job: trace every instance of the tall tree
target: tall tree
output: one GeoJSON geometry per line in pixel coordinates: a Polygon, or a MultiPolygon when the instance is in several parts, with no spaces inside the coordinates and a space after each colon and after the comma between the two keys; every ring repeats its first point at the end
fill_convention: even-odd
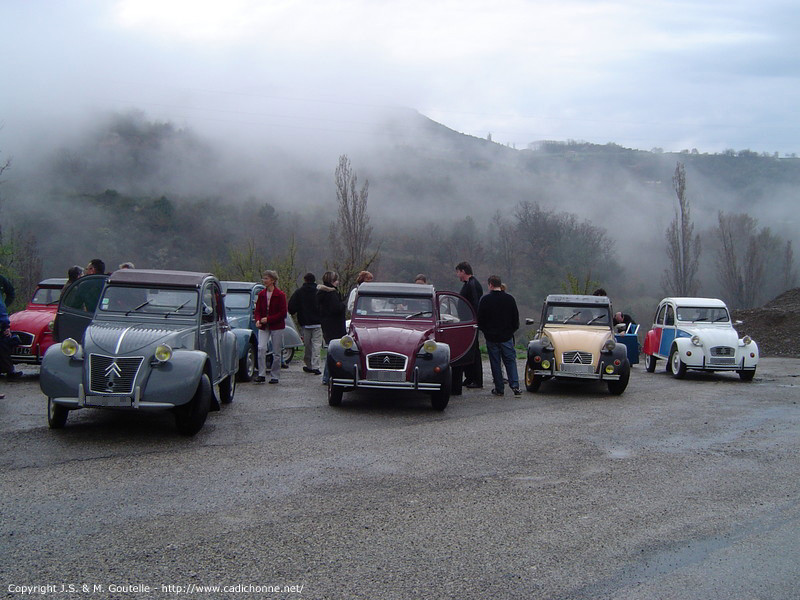
{"type": "Polygon", "coordinates": [[[368,255],[368,248],[371,241],[372,228],[367,210],[369,183],[366,179],[359,191],[357,176],[351,165],[347,155],[341,155],[335,173],[335,180],[338,209],[337,223],[331,226],[330,237],[331,247],[334,252],[333,267],[339,274],[342,290],[346,290],[353,285],[359,271],[367,269],[378,257],[379,249],[368,255]]]}
{"type": "Polygon", "coordinates": [[[692,296],[696,294],[698,289],[697,275],[701,246],[699,234],[694,235],[694,226],[691,220],[689,201],[686,195],[686,175],[683,163],[678,162],[672,179],[678,202],[678,212],[666,231],[667,253],[670,263],[663,276],[662,283],[668,294],[679,296],[692,296]]]}

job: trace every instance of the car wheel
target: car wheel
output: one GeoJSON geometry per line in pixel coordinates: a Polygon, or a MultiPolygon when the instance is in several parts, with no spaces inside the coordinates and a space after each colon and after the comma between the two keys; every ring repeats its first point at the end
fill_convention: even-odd
{"type": "Polygon", "coordinates": [[[233,402],[236,386],[236,378],[234,374],[232,374],[219,383],[219,396],[221,404],[229,404],[233,402]]]}
{"type": "Polygon", "coordinates": [[[451,389],[450,394],[456,396],[462,395],[463,391],[463,367],[459,366],[460,367],[451,367],[451,389]]]}
{"type": "Polygon", "coordinates": [[[526,361],[525,372],[525,384],[527,391],[532,392],[537,392],[541,384],[543,377],[535,374],[533,369],[528,361],[526,361]]]}
{"type": "Polygon", "coordinates": [[[237,373],[238,379],[243,382],[248,382],[252,380],[256,371],[256,361],[257,353],[256,346],[249,342],[246,354],[239,362],[239,369],[237,373]]]}
{"type": "Polygon", "coordinates": [[[443,411],[448,404],[451,393],[452,381],[452,372],[449,366],[444,377],[444,382],[441,389],[432,393],[431,396],[432,407],[438,411],[443,411]]]}
{"type": "Polygon", "coordinates": [[[200,378],[196,392],[192,400],[185,405],[177,407],[175,411],[176,426],[179,432],[183,435],[191,436],[197,433],[203,426],[207,417],[211,404],[212,388],[210,380],[207,374],[203,373],[200,378]]]}
{"type": "Polygon", "coordinates": [[[63,406],[53,402],[52,398],[48,397],[47,414],[48,426],[52,429],[60,429],[64,427],[68,418],[69,410],[63,406]]]}
{"type": "Polygon", "coordinates": [[[341,387],[334,386],[332,380],[329,379],[328,386],[328,402],[330,406],[337,407],[341,405],[344,391],[341,387]]]}
{"type": "Polygon", "coordinates": [[[282,363],[286,364],[290,363],[294,356],[295,352],[295,347],[284,347],[282,353],[282,363]]]}
{"type": "Polygon", "coordinates": [[[677,347],[673,347],[669,359],[669,366],[671,374],[677,379],[681,379],[685,377],[687,369],[686,364],[681,360],[679,351],[678,351],[677,347]]]}
{"type": "Polygon", "coordinates": [[[624,392],[629,382],[630,372],[630,363],[626,360],[620,372],[620,379],[607,382],[609,392],[614,395],[619,395],[624,392]]]}
{"type": "Polygon", "coordinates": [[[645,365],[646,371],[651,373],[655,372],[657,360],[655,356],[647,354],[645,356],[645,365]]]}
{"type": "Polygon", "coordinates": [[[742,381],[748,382],[752,381],[755,375],[755,369],[751,370],[746,371],[742,370],[737,372],[740,377],[742,381]]]}

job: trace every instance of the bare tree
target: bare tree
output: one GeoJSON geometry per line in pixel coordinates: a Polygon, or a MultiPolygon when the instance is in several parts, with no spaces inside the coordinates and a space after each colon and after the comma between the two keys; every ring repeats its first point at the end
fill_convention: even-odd
{"type": "Polygon", "coordinates": [[[331,226],[330,236],[331,246],[334,251],[333,266],[339,274],[343,291],[353,285],[359,271],[367,269],[378,257],[379,249],[368,256],[368,248],[371,241],[372,227],[369,223],[369,216],[367,212],[368,192],[369,183],[367,179],[359,191],[357,187],[357,174],[352,170],[349,158],[341,154],[335,174],[338,211],[337,223],[331,226]]]}
{"type": "Polygon", "coordinates": [[[679,296],[692,296],[696,294],[698,289],[697,274],[701,247],[699,234],[694,235],[694,226],[691,221],[689,201],[686,195],[686,178],[684,165],[678,161],[672,181],[678,200],[678,212],[666,231],[667,253],[670,263],[669,267],[665,270],[662,283],[668,294],[679,296]]]}
{"type": "Polygon", "coordinates": [[[781,267],[782,277],[782,285],[785,291],[795,286],[797,278],[797,274],[794,268],[793,257],[793,251],[791,241],[786,241],[781,267]]]}

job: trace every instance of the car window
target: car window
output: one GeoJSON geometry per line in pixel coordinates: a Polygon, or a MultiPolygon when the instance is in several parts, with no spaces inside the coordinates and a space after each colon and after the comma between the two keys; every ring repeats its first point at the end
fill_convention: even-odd
{"type": "Polygon", "coordinates": [[[444,295],[439,297],[439,319],[444,322],[451,323],[459,323],[463,321],[473,321],[475,318],[472,308],[466,300],[461,297],[450,295],[444,295]]]}
{"type": "Polygon", "coordinates": [[[31,302],[32,304],[43,305],[54,305],[58,303],[61,295],[62,289],[60,288],[38,288],[35,292],[31,302]]]}
{"type": "Polygon", "coordinates": [[[654,322],[659,325],[663,325],[664,323],[664,318],[666,313],[666,309],[667,305],[662,305],[658,311],[657,315],[654,322]]]}
{"type": "Polygon", "coordinates": [[[665,326],[673,326],[675,323],[674,311],[672,306],[668,304],[667,308],[665,320],[665,326]]]}
{"type": "Polygon", "coordinates": [[[415,319],[416,318],[423,319],[432,317],[432,299],[423,297],[385,296],[383,297],[358,295],[354,309],[353,314],[359,316],[387,317],[415,319]]]}
{"type": "Polygon", "coordinates": [[[251,301],[251,296],[249,291],[244,291],[240,292],[236,291],[228,291],[224,298],[224,302],[227,309],[249,309],[251,301]]]}
{"type": "Polygon", "coordinates": [[[609,310],[607,306],[564,305],[559,305],[549,304],[545,312],[545,324],[564,324],[608,326],[610,323],[609,310]]]}
{"type": "Polygon", "coordinates": [[[711,323],[718,322],[728,322],[730,319],[727,309],[722,307],[693,307],[683,306],[677,308],[677,317],[678,321],[691,322],[707,322],[711,323]]]}
{"type": "Polygon", "coordinates": [[[90,276],[80,279],[69,288],[62,302],[62,305],[88,313],[94,313],[96,308],[105,282],[105,278],[101,276],[90,276]]]}
{"type": "Polygon", "coordinates": [[[196,314],[198,293],[193,290],[186,290],[138,287],[117,285],[107,287],[100,303],[100,311],[109,312],[133,313],[188,316],[196,314]]]}
{"type": "Polygon", "coordinates": [[[205,322],[212,322],[215,320],[216,310],[216,300],[212,286],[208,285],[203,289],[202,316],[202,320],[205,322]]]}

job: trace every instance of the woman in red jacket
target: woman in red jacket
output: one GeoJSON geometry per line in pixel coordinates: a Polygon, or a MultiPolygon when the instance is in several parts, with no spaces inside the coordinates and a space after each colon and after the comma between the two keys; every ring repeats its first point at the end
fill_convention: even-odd
{"type": "Polygon", "coordinates": [[[258,374],[253,381],[257,383],[263,383],[266,378],[266,355],[271,340],[273,358],[272,362],[270,384],[278,384],[279,380],[285,323],[287,312],[287,302],[285,293],[276,287],[278,275],[274,270],[266,270],[261,277],[265,287],[258,295],[254,312],[254,317],[258,333],[258,374]]]}

